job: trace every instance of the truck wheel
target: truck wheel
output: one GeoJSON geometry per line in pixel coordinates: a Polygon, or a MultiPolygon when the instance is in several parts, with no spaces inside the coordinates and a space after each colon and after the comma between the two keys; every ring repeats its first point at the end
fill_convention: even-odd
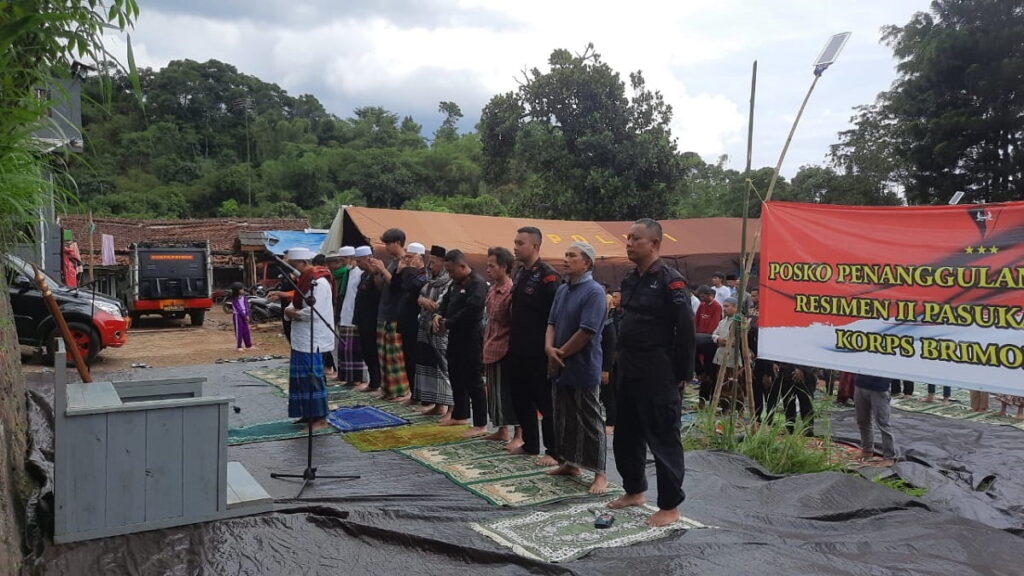
{"type": "MultiPolygon", "coordinates": [[[[99,353],[101,347],[98,334],[91,326],[81,322],[68,322],[68,327],[71,333],[72,339],[86,363],[91,363],[99,353]]],[[[52,365],[57,347],[57,340],[62,338],[60,330],[55,328],[51,333],[48,339],[47,363],[52,365]]],[[[73,360],[70,351],[67,356],[68,365],[73,365],[73,360]]]]}
{"type": "Polygon", "coordinates": [[[189,315],[191,319],[191,326],[201,326],[204,324],[206,311],[204,310],[190,310],[189,315]]]}

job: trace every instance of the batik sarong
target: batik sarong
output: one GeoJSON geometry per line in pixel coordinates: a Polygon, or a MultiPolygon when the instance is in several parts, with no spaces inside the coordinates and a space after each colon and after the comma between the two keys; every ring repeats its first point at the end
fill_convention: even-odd
{"type": "Polygon", "coordinates": [[[344,382],[366,382],[366,365],[363,358],[358,330],[356,326],[339,325],[337,331],[338,335],[337,352],[337,380],[344,382]]]}
{"type": "Polygon", "coordinates": [[[600,407],[598,386],[581,388],[557,385],[552,387],[554,432],[556,448],[553,452],[564,463],[598,472],[604,472],[606,465],[606,437],[600,407]]]}
{"type": "Polygon", "coordinates": [[[403,352],[401,335],[397,330],[397,321],[378,322],[378,351],[381,365],[382,381],[382,388],[385,398],[394,398],[404,396],[409,393],[409,386],[403,352]]]}
{"type": "Polygon", "coordinates": [[[488,416],[494,426],[517,426],[518,422],[511,398],[511,387],[507,377],[508,370],[506,366],[507,358],[498,362],[485,365],[485,374],[487,389],[487,398],[488,416]]]}
{"type": "Polygon", "coordinates": [[[311,353],[292,350],[290,360],[288,414],[289,418],[304,418],[310,420],[316,420],[326,417],[328,410],[326,384],[322,359],[322,354],[318,352],[311,353]]]}

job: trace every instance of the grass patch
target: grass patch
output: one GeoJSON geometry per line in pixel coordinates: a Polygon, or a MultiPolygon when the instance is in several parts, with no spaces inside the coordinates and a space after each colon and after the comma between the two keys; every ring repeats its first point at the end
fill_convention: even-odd
{"type": "Polygon", "coordinates": [[[889,488],[909,495],[913,497],[919,498],[925,495],[928,491],[928,487],[917,487],[908,483],[898,476],[890,476],[883,478],[876,478],[874,482],[885,486],[889,488]]]}
{"type": "Polygon", "coordinates": [[[687,429],[681,440],[685,450],[717,449],[742,454],[757,462],[768,471],[775,474],[797,474],[839,470],[844,469],[844,464],[833,452],[827,402],[816,402],[816,424],[819,433],[817,437],[806,436],[807,425],[799,420],[791,424],[792,432],[787,427],[787,423],[783,414],[777,413],[758,426],[735,415],[720,416],[707,408],[698,414],[694,425],[687,429]]]}

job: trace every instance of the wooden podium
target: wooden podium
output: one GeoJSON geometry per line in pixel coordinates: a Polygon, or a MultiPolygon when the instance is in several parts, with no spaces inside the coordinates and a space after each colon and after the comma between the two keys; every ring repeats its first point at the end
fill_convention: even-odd
{"type": "Polygon", "coordinates": [[[54,543],[64,543],[170,527],[272,511],[273,500],[240,463],[227,461],[228,406],[234,398],[202,395],[203,378],[192,378],[121,382],[69,383],[64,348],[61,342],[55,360],[54,498],[55,502],[54,543]]]}

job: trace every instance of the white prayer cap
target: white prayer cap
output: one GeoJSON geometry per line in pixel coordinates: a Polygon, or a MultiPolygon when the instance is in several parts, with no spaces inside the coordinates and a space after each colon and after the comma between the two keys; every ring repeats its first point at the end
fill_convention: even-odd
{"type": "Polygon", "coordinates": [[[340,253],[340,250],[334,250],[334,251],[327,252],[326,257],[328,260],[337,259],[344,257],[345,256],[340,253]]]}
{"type": "Polygon", "coordinates": [[[423,255],[426,253],[426,249],[424,245],[420,243],[414,242],[407,246],[406,251],[407,253],[423,255]]]}
{"type": "Polygon", "coordinates": [[[370,246],[363,245],[365,246],[360,246],[355,248],[354,253],[354,257],[366,257],[372,255],[372,250],[370,246]]]}
{"type": "Polygon", "coordinates": [[[314,252],[306,248],[298,247],[287,250],[285,257],[286,260],[303,261],[310,261],[314,259],[316,255],[314,252]]]}
{"type": "Polygon", "coordinates": [[[355,255],[355,248],[348,246],[342,246],[337,252],[340,257],[351,257],[355,255]]]}

